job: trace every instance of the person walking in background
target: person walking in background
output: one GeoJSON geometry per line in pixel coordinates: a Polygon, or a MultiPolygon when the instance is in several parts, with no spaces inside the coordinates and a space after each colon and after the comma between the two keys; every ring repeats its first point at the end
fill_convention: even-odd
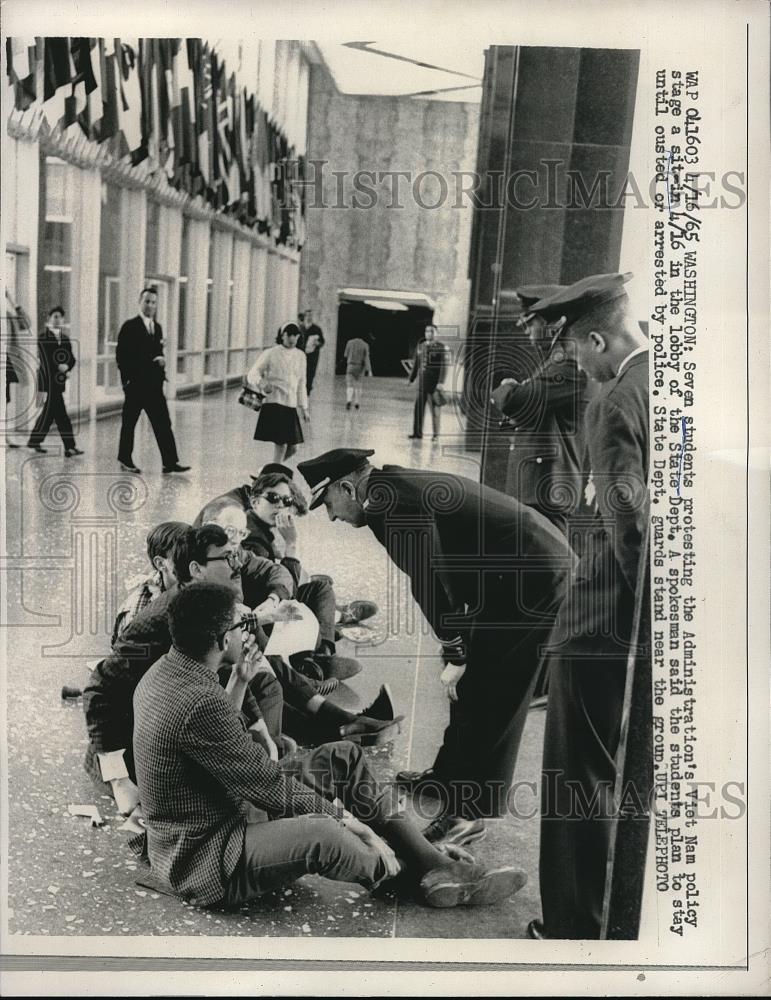
{"type": "Polygon", "coordinates": [[[118,453],[118,461],[125,472],[140,473],[133,460],[134,431],[142,409],[147,413],[162,457],[163,473],[186,472],[190,467],[179,463],[174,435],[163,389],[165,363],[161,325],[155,320],[158,298],[155,288],[147,287],[140,292],[140,313],[123,324],[118,335],[116,359],[124,392],[124,401],[118,453]]]}
{"type": "Polygon", "coordinates": [[[276,339],[276,346],[264,350],[246,376],[248,383],[256,387],[270,390],[270,402],[264,403],[260,411],[253,439],[274,443],[273,462],[280,463],[291,457],[304,440],[298,409],[305,423],[309,421],[305,355],[297,347],[300,331],[295,322],[282,326],[276,339]]]}
{"type": "Polygon", "coordinates": [[[355,337],[347,342],[344,355],[347,364],[346,373],[346,409],[350,411],[352,404],[358,411],[361,401],[361,381],[363,377],[372,376],[369,344],[363,338],[355,337]]]}
{"type": "Polygon", "coordinates": [[[441,387],[447,371],[447,353],[445,345],[436,339],[437,328],[430,324],[425,327],[425,339],[418,344],[409,381],[411,383],[417,381],[417,393],[414,411],[413,433],[409,435],[409,439],[420,439],[423,435],[423,421],[426,403],[430,401],[431,405],[433,432],[433,439],[438,438],[440,427],[440,407],[435,397],[436,390],[441,387]]]}
{"type": "Polygon", "coordinates": [[[76,445],[72,425],[65,406],[64,395],[68,376],[76,363],[70,339],[63,331],[64,311],[61,306],[55,306],[49,312],[46,325],[38,339],[39,364],[38,375],[38,391],[46,395],[46,401],[30,435],[28,447],[37,452],[45,453],[42,443],[55,420],[65,448],[65,456],[70,457],[84,454],[76,445]]]}
{"type": "Polygon", "coordinates": [[[307,308],[304,313],[299,313],[301,338],[298,345],[306,354],[306,386],[307,394],[310,395],[312,390],[321,350],[325,343],[324,337],[321,328],[313,322],[313,311],[307,308]]]}

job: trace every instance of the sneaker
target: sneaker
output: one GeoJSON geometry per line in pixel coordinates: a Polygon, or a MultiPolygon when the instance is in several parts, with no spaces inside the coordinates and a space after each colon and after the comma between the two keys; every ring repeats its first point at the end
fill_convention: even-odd
{"type": "Polygon", "coordinates": [[[379,693],[372,703],[360,712],[360,715],[375,719],[386,721],[392,721],[395,717],[395,710],[391,690],[387,684],[383,684],[380,689],[379,693]]]}
{"type": "Polygon", "coordinates": [[[356,659],[340,656],[336,654],[324,654],[316,652],[312,655],[314,660],[322,670],[324,678],[335,678],[339,680],[346,680],[360,673],[362,669],[361,663],[356,659]]]}
{"type": "Polygon", "coordinates": [[[486,868],[482,865],[463,861],[457,861],[448,866],[431,870],[420,881],[419,889],[423,902],[429,906],[439,908],[450,908],[462,905],[491,905],[507,899],[523,888],[528,879],[525,872],[512,866],[502,866],[494,868],[486,868]]]}
{"type": "Polygon", "coordinates": [[[455,817],[448,813],[443,813],[434,820],[423,830],[423,834],[427,840],[435,845],[446,844],[452,844],[463,846],[485,838],[487,832],[484,819],[468,820],[459,817],[455,817]]]}
{"type": "Polygon", "coordinates": [[[337,688],[339,683],[337,678],[331,678],[320,681],[307,678],[309,684],[314,691],[314,694],[325,697],[334,692],[337,688]]]}

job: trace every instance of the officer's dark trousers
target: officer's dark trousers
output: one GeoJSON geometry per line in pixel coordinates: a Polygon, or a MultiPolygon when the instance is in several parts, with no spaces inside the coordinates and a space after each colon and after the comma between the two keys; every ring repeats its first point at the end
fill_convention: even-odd
{"type": "Polygon", "coordinates": [[[118,455],[118,460],[126,464],[133,464],[134,433],[137,422],[143,410],[147,413],[161,454],[163,466],[168,467],[178,463],[178,456],[167,403],[161,386],[150,388],[127,386],[124,390],[125,395],[123,408],[118,455]]]}
{"type": "Polygon", "coordinates": [[[29,446],[40,446],[48,433],[53,422],[55,422],[61,436],[65,449],[75,448],[75,441],[72,424],[66,410],[63,393],[56,390],[48,392],[46,401],[30,435],[29,446]]]}
{"type": "Polygon", "coordinates": [[[520,742],[543,654],[564,591],[563,576],[537,575],[538,583],[528,573],[526,595],[518,599],[513,585],[504,576],[486,578],[485,621],[475,620],[468,642],[467,668],[457,687],[458,701],[450,704],[450,722],[433,766],[436,779],[449,790],[448,810],[454,815],[470,818],[494,818],[505,814],[514,797],[509,795],[520,742]]]}
{"type": "Polygon", "coordinates": [[[545,734],[541,802],[540,883],[545,931],[550,938],[597,939],[600,933],[611,823],[611,807],[616,775],[615,756],[618,745],[626,672],[626,658],[586,661],[557,656],[550,660],[550,684],[545,734]]]}

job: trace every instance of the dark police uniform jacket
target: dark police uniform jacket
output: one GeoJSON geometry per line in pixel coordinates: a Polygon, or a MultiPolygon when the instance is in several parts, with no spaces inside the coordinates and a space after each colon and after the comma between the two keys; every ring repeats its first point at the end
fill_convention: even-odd
{"type": "Polygon", "coordinates": [[[486,619],[506,625],[499,617],[503,606],[515,617],[517,605],[512,599],[510,583],[524,569],[522,602],[534,606],[550,594],[528,590],[528,569],[539,590],[557,588],[574,563],[573,555],[562,533],[540,513],[493,489],[460,476],[387,465],[370,473],[364,507],[367,523],[396,565],[410,577],[412,594],[440,641],[451,641],[470,626],[486,619]]]}
{"type": "Polygon", "coordinates": [[[549,515],[553,512],[568,517],[579,507],[584,444],[583,418],[592,392],[586,376],[558,346],[540,365],[531,377],[516,384],[500,385],[493,394],[496,405],[509,420],[512,428],[506,486],[506,492],[525,504],[533,506],[549,515]]]}
{"type": "Polygon", "coordinates": [[[649,465],[648,351],[633,356],[616,378],[604,384],[587,408],[585,422],[588,461],[585,470],[585,488],[582,506],[571,522],[571,536],[580,548],[580,558],[572,586],[561,608],[552,642],[553,651],[562,655],[577,657],[595,657],[599,654],[625,656],[629,650],[640,554],[649,511],[647,486],[649,465]]]}

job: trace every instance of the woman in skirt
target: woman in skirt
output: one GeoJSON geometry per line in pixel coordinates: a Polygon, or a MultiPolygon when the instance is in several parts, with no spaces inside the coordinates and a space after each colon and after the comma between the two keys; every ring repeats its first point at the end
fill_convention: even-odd
{"type": "Polygon", "coordinates": [[[274,444],[273,462],[280,463],[290,458],[304,440],[298,409],[305,423],[309,421],[306,381],[306,356],[296,347],[300,333],[298,326],[292,322],[281,328],[276,339],[277,346],[266,349],[257,360],[248,373],[247,380],[251,385],[270,391],[270,402],[264,403],[260,411],[254,435],[255,440],[268,441],[274,444]]]}

